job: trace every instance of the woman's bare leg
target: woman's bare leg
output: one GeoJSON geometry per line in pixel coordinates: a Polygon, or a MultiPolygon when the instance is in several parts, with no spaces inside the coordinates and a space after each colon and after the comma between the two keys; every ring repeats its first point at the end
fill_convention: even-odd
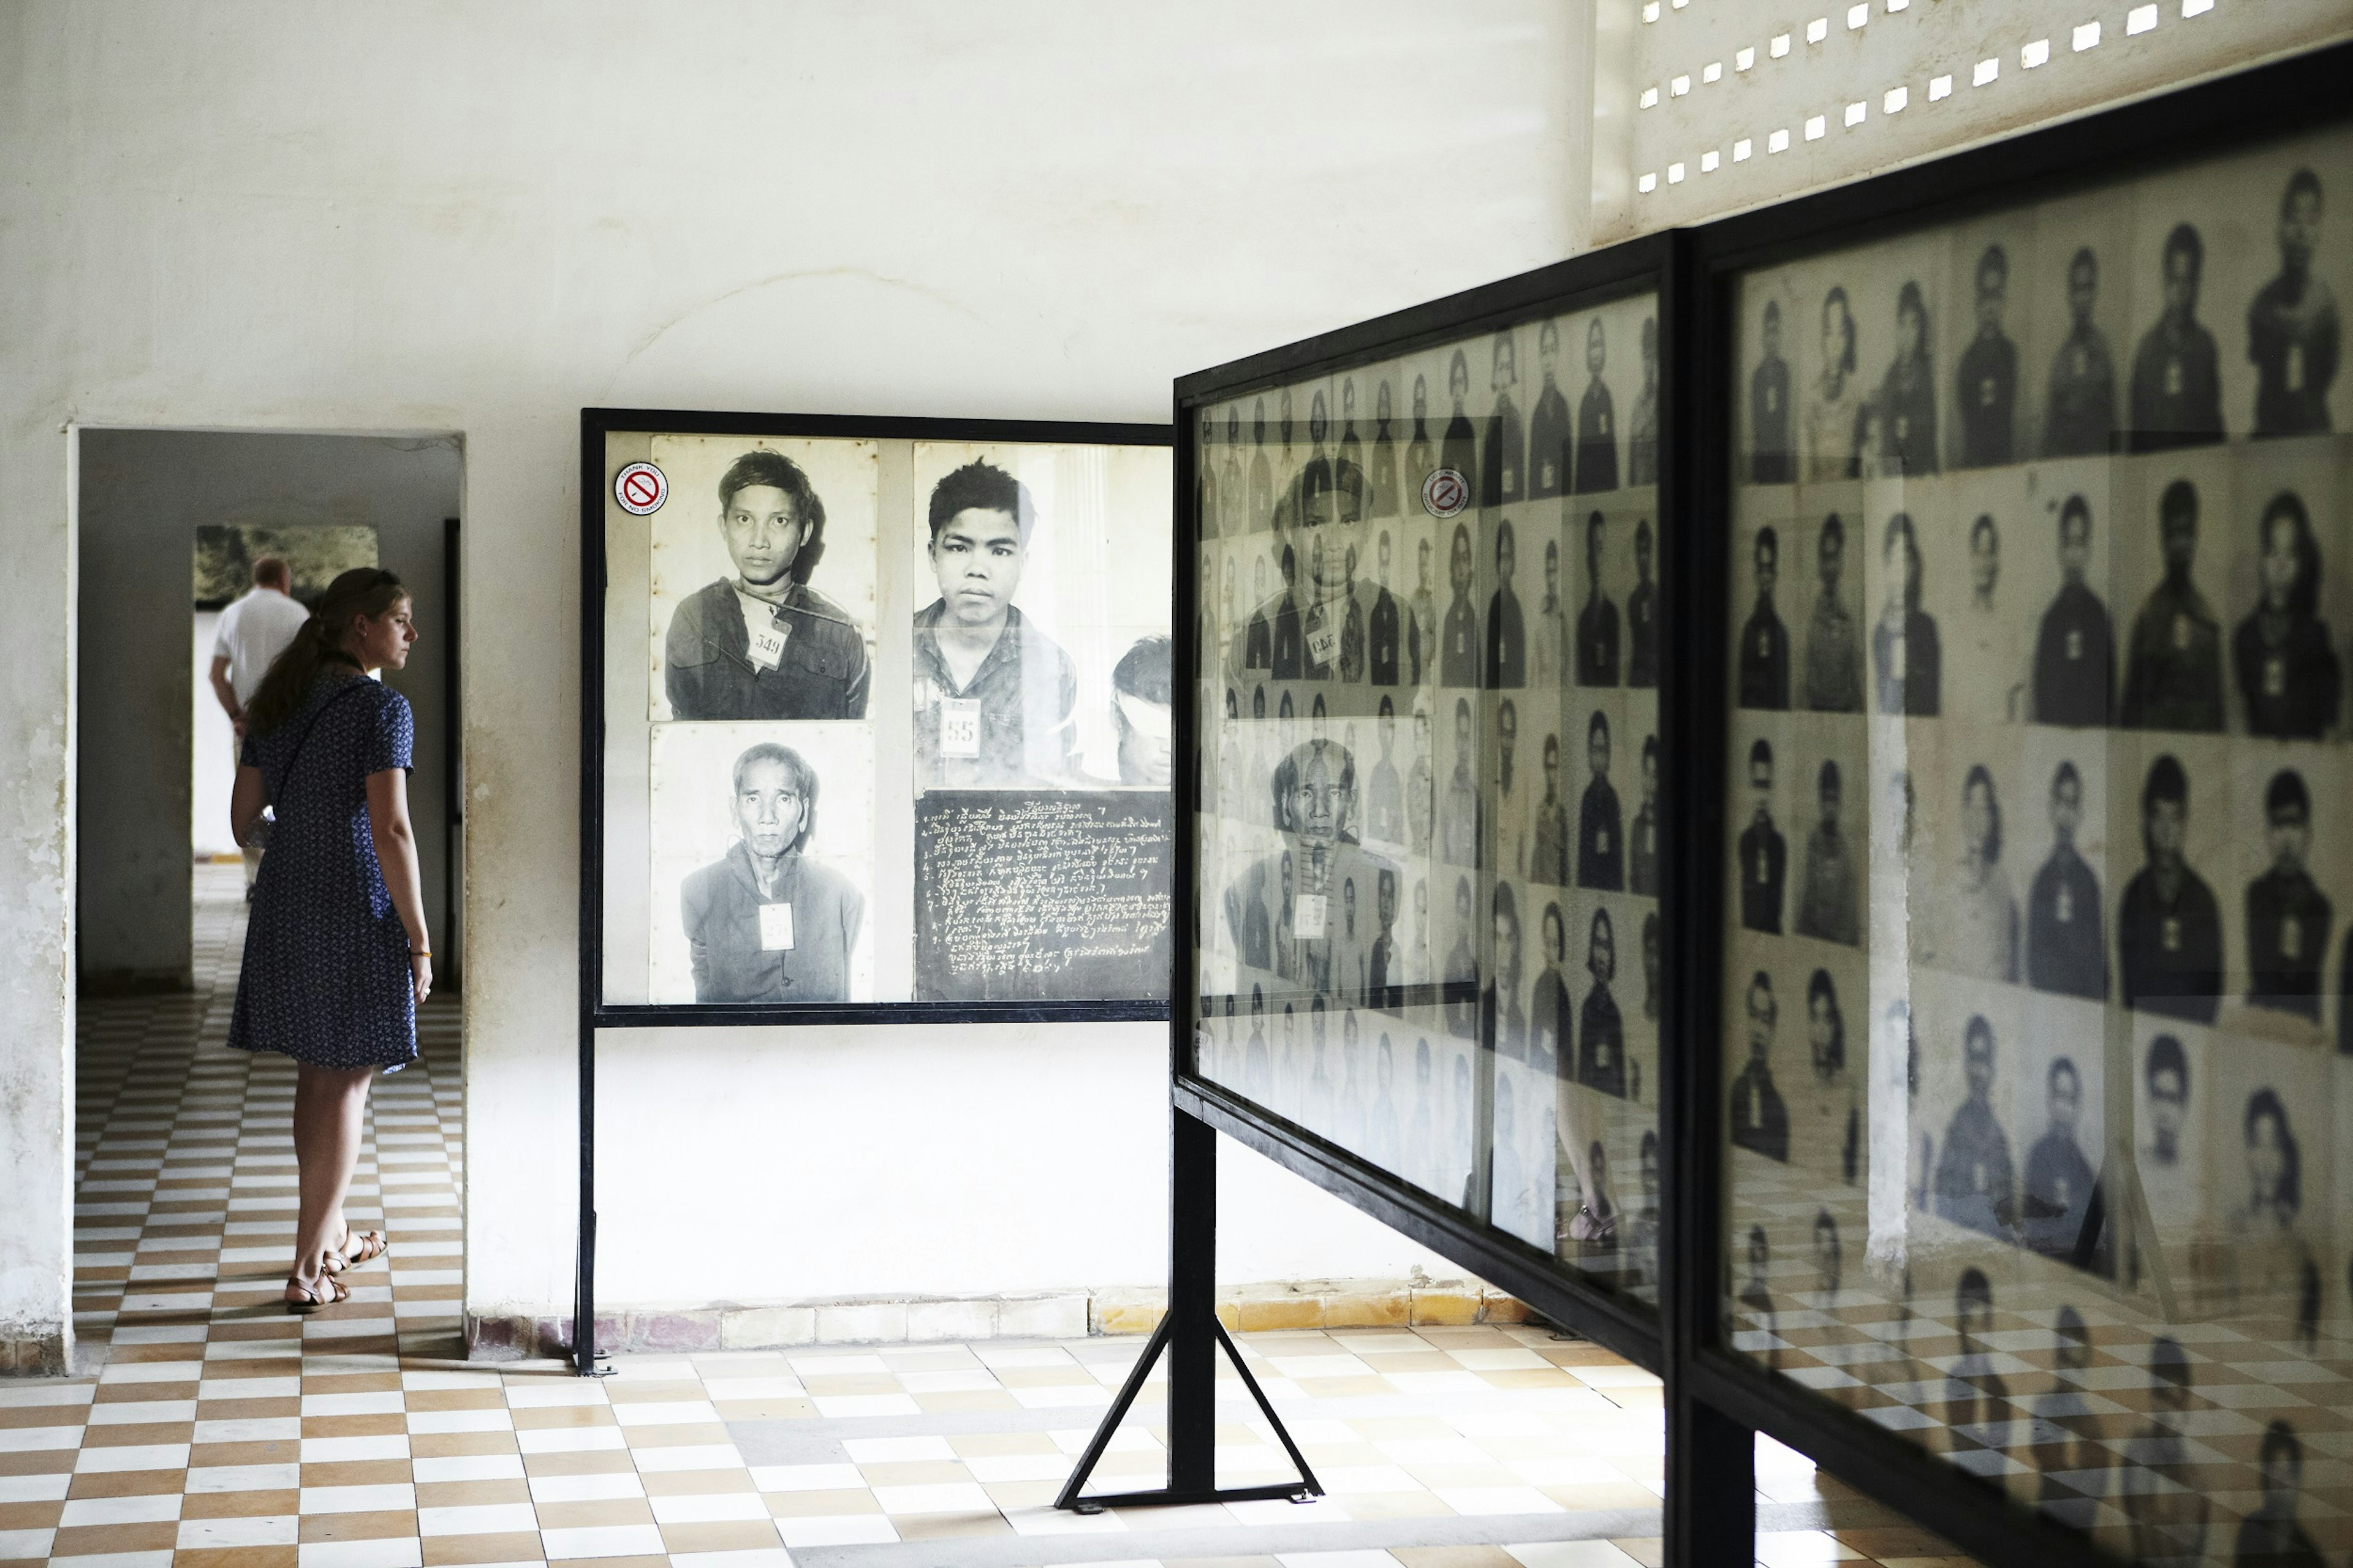
{"type": "Polygon", "coordinates": [[[299,1065],[293,1131],[299,1175],[300,1210],[294,1266],[290,1280],[290,1300],[325,1279],[327,1255],[340,1246],[346,1233],[343,1206],[359,1154],[364,1114],[374,1068],[335,1069],[299,1065]]]}

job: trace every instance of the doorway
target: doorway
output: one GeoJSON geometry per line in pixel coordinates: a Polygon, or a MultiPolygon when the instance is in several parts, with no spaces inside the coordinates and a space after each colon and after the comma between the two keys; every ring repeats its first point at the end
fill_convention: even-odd
{"type": "Polygon", "coordinates": [[[186,992],[197,985],[194,910],[198,869],[237,860],[226,819],[235,741],[209,679],[214,630],[224,605],[248,589],[251,561],[263,552],[294,556],[297,596],[340,564],[378,564],[398,573],[412,593],[423,635],[406,668],[389,680],[408,700],[416,719],[415,768],[408,791],[442,989],[461,986],[455,586],[463,465],[457,437],[401,437],[90,429],[79,434],[76,948],[78,988],[87,996],[186,992]]]}

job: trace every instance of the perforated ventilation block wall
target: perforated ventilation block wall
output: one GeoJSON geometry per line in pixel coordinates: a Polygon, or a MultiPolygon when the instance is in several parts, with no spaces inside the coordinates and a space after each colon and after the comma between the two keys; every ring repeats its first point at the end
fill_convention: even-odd
{"type": "Polygon", "coordinates": [[[1596,0],[1595,243],[1721,216],[2353,34],[2353,0],[1596,0]]]}

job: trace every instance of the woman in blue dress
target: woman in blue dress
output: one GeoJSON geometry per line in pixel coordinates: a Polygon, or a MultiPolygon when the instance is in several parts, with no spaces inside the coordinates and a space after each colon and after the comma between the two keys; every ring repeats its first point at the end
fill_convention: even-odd
{"type": "Polygon", "coordinates": [[[228,1042],[235,1048],[286,1054],[298,1063],[293,1132],[301,1192],[295,1261],[284,1294],[290,1312],[308,1313],[349,1299],[336,1274],[383,1255],[387,1244],[381,1232],[352,1232],[342,1210],[356,1161],[371,1077],[416,1060],[415,1011],[430,991],[432,970],[405,784],[412,763],[413,718],[406,699],[369,677],[402,667],[417,637],[410,597],[394,573],[364,567],[337,576],[292,644],[273,663],[251,702],[231,807],[238,842],[255,843],[266,807],[274,807],[266,856],[257,880],[228,1042]]]}

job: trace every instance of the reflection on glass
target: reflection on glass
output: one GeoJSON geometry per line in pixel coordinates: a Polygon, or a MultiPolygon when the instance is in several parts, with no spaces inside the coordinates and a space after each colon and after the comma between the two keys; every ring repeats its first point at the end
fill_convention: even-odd
{"type": "Polygon", "coordinates": [[[1193,422],[1217,489],[1201,489],[1200,814],[1194,823],[1204,911],[1195,1034],[1200,1074],[1597,1280],[1648,1299],[1656,1275],[1659,772],[1654,494],[1656,373],[1655,300],[1643,296],[1201,406],[1193,422]],[[1284,406],[1309,410],[1303,435],[1283,436],[1284,406]],[[1584,372],[1570,387],[1562,353],[1583,348],[1584,372]],[[1611,353],[1641,342],[1639,365],[1611,353]]]}
{"type": "Polygon", "coordinates": [[[2336,918],[2353,887],[2352,769],[2341,699],[2342,628],[2353,622],[2353,448],[2333,431],[2337,289],[2353,286],[2353,249],[2331,241],[2321,200],[2349,144],[2338,132],[2139,184],[1741,275],[1727,647],[1731,818],[1723,857],[1724,1330],[1729,1345],[2131,1561],[2226,1564],[2338,1563],[2353,1547],[2344,1373],[2353,1351],[2353,947],[2336,918]]]}

